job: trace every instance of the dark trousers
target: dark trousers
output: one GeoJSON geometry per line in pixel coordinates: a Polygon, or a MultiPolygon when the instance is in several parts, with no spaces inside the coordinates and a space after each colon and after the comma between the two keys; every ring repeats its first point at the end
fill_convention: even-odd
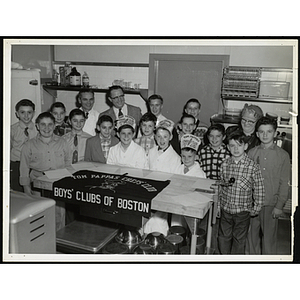
{"type": "Polygon", "coordinates": [[[10,188],[13,190],[22,192],[24,191],[22,186],[19,183],[20,171],[19,169],[20,165],[20,161],[15,161],[17,162],[11,161],[10,162],[10,188]]]}
{"type": "Polygon", "coordinates": [[[221,209],[220,223],[218,240],[219,244],[219,249],[221,254],[245,254],[245,250],[246,240],[248,232],[250,221],[250,213],[246,211],[234,214],[230,214],[221,209]]]}

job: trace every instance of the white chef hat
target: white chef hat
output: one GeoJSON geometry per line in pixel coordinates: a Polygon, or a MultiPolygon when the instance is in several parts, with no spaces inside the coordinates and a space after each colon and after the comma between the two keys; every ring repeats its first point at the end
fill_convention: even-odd
{"type": "Polygon", "coordinates": [[[160,121],[157,126],[156,128],[158,129],[161,128],[167,129],[170,133],[172,136],[172,132],[174,128],[175,123],[171,120],[167,119],[163,119],[165,120],[160,121]]]}
{"type": "Polygon", "coordinates": [[[125,125],[129,125],[130,126],[135,130],[136,126],[136,123],[134,118],[128,115],[124,115],[124,116],[117,120],[116,123],[116,127],[118,131],[120,127],[125,125]]]}
{"type": "Polygon", "coordinates": [[[197,151],[201,143],[201,139],[198,137],[194,135],[190,134],[184,134],[181,138],[181,149],[186,148],[191,148],[197,151]]]}

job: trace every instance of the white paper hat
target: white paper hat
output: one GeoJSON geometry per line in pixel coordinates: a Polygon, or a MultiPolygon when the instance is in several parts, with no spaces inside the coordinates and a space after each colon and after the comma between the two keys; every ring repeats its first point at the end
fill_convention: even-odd
{"type": "Polygon", "coordinates": [[[191,148],[197,151],[201,143],[201,139],[198,137],[194,135],[190,134],[184,134],[181,138],[181,149],[186,148],[191,148]]]}
{"type": "Polygon", "coordinates": [[[170,133],[171,135],[174,128],[175,123],[171,120],[167,119],[163,119],[165,120],[160,121],[157,126],[157,130],[159,128],[163,128],[167,129],[170,133]]]}
{"type": "Polygon", "coordinates": [[[117,131],[121,126],[126,125],[130,125],[135,131],[136,124],[135,119],[132,117],[128,115],[124,115],[124,116],[117,120],[116,123],[116,125],[117,131]]]}

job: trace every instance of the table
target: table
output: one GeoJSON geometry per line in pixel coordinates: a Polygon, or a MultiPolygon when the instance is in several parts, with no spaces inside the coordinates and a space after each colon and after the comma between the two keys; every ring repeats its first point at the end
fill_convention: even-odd
{"type": "MultiPolygon", "coordinates": [[[[178,214],[187,217],[191,217],[195,222],[200,219],[203,219],[208,212],[208,222],[206,243],[206,247],[210,248],[211,244],[212,225],[214,207],[213,202],[216,202],[218,197],[218,192],[214,185],[217,183],[213,180],[175,174],[154,171],[142,169],[137,169],[97,163],[78,162],[78,163],[67,168],[70,173],[73,173],[79,170],[91,170],[105,173],[120,174],[128,173],[129,176],[141,178],[149,178],[157,180],[170,180],[170,184],[160,192],[157,196],[152,199],[151,208],[154,210],[170,213],[178,214]]],[[[54,182],[59,179],[49,179],[45,174],[35,180],[33,183],[34,187],[43,190],[52,190],[53,181],[54,182]]],[[[196,240],[197,242],[196,226],[192,227],[191,254],[196,254],[196,240]]]]}

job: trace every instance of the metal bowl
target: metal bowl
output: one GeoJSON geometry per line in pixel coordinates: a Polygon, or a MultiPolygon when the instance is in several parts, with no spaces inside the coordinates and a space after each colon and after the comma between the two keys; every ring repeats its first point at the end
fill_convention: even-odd
{"type": "Polygon", "coordinates": [[[124,227],[126,228],[121,228],[115,238],[118,243],[128,246],[130,250],[138,244],[142,242],[142,238],[139,232],[135,229],[128,228],[124,227]]]}
{"type": "Polygon", "coordinates": [[[145,239],[145,244],[149,244],[153,249],[156,249],[158,245],[165,244],[167,241],[162,233],[158,232],[152,232],[147,235],[145,239]]]}
{"type": "Polygon", "coordinates": [[[148,244],[144,243],[140,243],[140,244],[136,246],[133,250],[133,254],[142,254],[146,255],[150,254],[152,254],[150,255],[155,254],[155,253],[152,247],[148,244]]]}

